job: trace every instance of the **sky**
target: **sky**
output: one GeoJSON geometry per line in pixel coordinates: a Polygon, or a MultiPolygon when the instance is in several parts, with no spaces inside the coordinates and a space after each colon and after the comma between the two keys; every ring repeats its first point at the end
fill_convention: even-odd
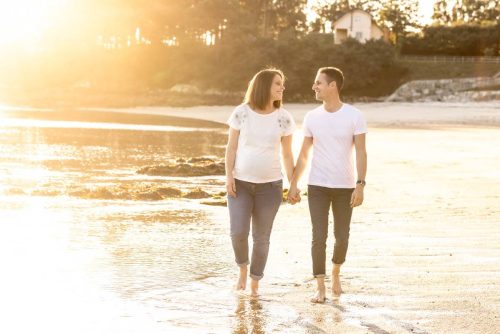
{"type": "Polygon", "coordinates": [[[431,19],[433,12],[433,10],[434,0],[419,0],[420,12],[421,17],[422,15],[422,22],[423,24],[427,24],[431,23],[432,19],[431,19]]]}

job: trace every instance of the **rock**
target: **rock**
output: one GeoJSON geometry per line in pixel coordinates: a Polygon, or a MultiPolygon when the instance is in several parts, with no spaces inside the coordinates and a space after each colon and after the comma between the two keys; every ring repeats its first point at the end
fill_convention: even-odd
{"type": "Polygon", "coordinates": [[[200,203],[205,205],[216,206],[227,206],[227,201],[225,200],[213,200],[209,201],[201,201],[200,203]]]}
{"type": "Polygon", "coordinates": [[[90,191],[89,196],[90,198],[97,199],[115,199],[115,197],[112,192],[108,189],[104,187],[100,187],[92,191],[90,191]]]}
{"type": "Polygon", "coordinates": [[[148,166],[140,168],[136,173],[154,176],[198,176],[221,175],[225,175],[225,164],[222,162],[215,162],[211,159],[207,158],[193,158],[188,161],[195,161],[192,163],[180,163],[172,165],[164,165],[148,166]]]}
{"type": "Polygon", "coordinates": [[[500,85],[500,78],[496,77],[478,77],[476,78],[442,79],[443,80],[422,80],[412,81],[404,84],[399,88],[390,96],[385,100],[388,102],[415,102],[434,101],[457,102],[480,101],[493,101],[498,100],[495,93],[492,93],[496,91],[486,90],[490,87],[495,87],[500,85]],[[482,90],[490,93],[482,94],[461,94],[464,93],[469,93],[474,90],[482,90]]]}
{"type": "Polygon", "coordinates": [[[170,198],[179,197],[183,194],[182,193],[179,189],[168,187],[161,187],[156,190],[163,198],[170,198]]]}
{"type": "Polygon", "coordinates": [[[39,189],[34,189],[31,193],[32,196],[57,196],[61,194],[61,193],[59,190],[51,189],[37,188],[39,189]]]}
{"type": "Polygon", "coordinates": [[[149,200],[153,201],[157,200],[161,200],[164,198],[156,191],[150,191],[152,192],[147,192],[139,193],[135,194],[135,198],[139,200],[149,200]]]}
{"type": "Polygon", "coordinates": [[[200,189],[201,188],[196,188],[196,189],[182,196],[184,198],[192,199],[196,199],[207,198],[211,196],[206,192],[200,189]]]}
{"type": "Polygon", "coordinates": [[[210,163],[214,163],[214,160],[210,158],[202,157],[198,157],[196,158],[192,158],[188,160],[188,163],[192,163],[190,164],[196,163],[200,163],[200,162],[204,163],[208,162],[210,163]]]}
{"type": "Polygon", "coordinates": [[[178,84],[169,89],[170,92],[180,93],[197,94],[201,94],[201,90],[197,87],[193,85],[185,84],[178,84]]]}
{"type": "Polygon", "coordinates": [[[25,195],[26,193],[20,188],[9,188],[11,189],[7,189],[5,192],[6,195],[25,195]]]}

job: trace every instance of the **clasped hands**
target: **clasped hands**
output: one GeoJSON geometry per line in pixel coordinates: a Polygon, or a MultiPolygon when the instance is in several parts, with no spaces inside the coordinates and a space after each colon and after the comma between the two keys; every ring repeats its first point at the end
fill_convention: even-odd
{"type": "Polygon", "coordinates": [[[296,188],[298,187],[294,185],[291,185],[289,191],[288,190],[287,200],[289,203],[293,205],[301,201],[300,193],[300,189],[296,188]]]}

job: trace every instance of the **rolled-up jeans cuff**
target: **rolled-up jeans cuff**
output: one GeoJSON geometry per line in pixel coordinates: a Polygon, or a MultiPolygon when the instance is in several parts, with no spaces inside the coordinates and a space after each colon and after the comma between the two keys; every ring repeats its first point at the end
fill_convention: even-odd
{"type": "Polygon", "coordinates": [[[257,281],[261,280],[263,277],[263,275],[258,276],[258,275],[251,274],[249,275],[253,280],[257,281]]]}
{"type": "Polygon", "coordinates": [[[247,266],[249,265],[249,261],[248,260],[242,263],[238,263],[236,264],[240,267],[247,266]]]}
{"type": "Polygon", "coordinates": [[[316,278],[323,278],[327,275],[323,274],[317,274],[313,276],[316,278]]]}

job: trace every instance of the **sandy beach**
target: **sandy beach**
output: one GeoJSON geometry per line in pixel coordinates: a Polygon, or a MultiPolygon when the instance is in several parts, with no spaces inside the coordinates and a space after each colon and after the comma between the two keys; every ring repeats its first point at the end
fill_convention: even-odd
{"type": "MultiPolygon", "coordinates": [[[[172,230],[162,222],[105,224],[103,235],[95,212],[89,216],[88,227],[75,223],[68,226],[62,223],[73,218],[44,209],[46,199],[31,203],[26,212],[20,213],[2,204],[2,219],[18,222],[0,226],[0,248],[6,273],[0,285],[2,314],[8,315],[0,326],[1,332],[104,333],[458,333],[497,333],[500,325],[500,149],[500,107],[498,103],[460,105],[454,104],[403,104],[374,103],[356,105],[366,116],[369,126],[367,141],[368,169],[365,203],[354,211],[348,255],[342,274],[344,294],[321,305],[307,302],[315,287],[311,273],[310,247],[311,231],[306,197],[296,206],[283,204],[276,219],[265,277],[261,284],[262,297],[256,300],[230,291],[236,277],[227,230],[227,208],[199,206],[197,216],[188,216],[186,220],[205,219],[208,225],[195,224],[185,231],[192,236],[164,245],[160,237],[182,227],[180,223],[172,230]],[[160,264],[181,261],[195,265],[198,271],[194,277],[159,271],[160,264]],[[92,250],[80,246],[81,238],[91,240],[92,250]],[[183,257],[183,250],[203,246],[183,257]],[[212,262],[213,254],[223,258],[222,262],[212,262]],[[39,225],[32,218],[43,217],[39,225]],[[193,263],[192,253],[201,259],[193,263]],[[186,239],[198,243],[185,245],[186,239]]],[[[219,122],[226,120],[233,107],[196,107],[192,108],[139,108],[111,111],[187,117],[219,122]]],[[[288,105],[300,127],[303,116],[314,105],[288,105]]],[[[331,226],[326,258],[331,258],[333,230],[331,226]]],[[[294,139],[294,152],[299,152],[301,138],[299,131],[294,139]]],[[[160,210],[187,202],[172,204],[162,202],[154,205],[160,210]]],[[[94,209],[90,203],[76,211],[75,216],[94,209]]],[[[26,204],[9,196],[9,205],[20,207],[26,204]]],[[[122,205],[110,203],[107,210],[121,211],[122,205]]],[[[306,189],[305,177],[300,188],[306,189]]],[[[60,205],[74,205],[71,200],[60,205]]],[[[328,260],[327,271],[332,268],[328,260]]]]}
{"type": "MultiPolygon", "coordinates": [[[[381,104],[356,104],[364,112],[371,128],[368,137],[369,168],[365,204],[356,210],[353,219],[348,260],[343,269],[344,295],[339,299],[331,299],[324,305],[311,305],[307,301],[314,287],[310,272],[311,268],[309,252],[310,230],[306,200],[295,206],[286,205],[281,209],[273,235],[273,245],[268,270],[268,279],[263,282],[263,291],[265,296],[266,285],[273,284],[272,276],[280,275],[274,268],[286,267],[293,275],[289,278],[294,287],[285,293],[269,297],[294,309],[299,313],[299,319],[310,332],[329,333],[495,333],[500,325],[500,291],[500,188],[500,151],[498,147],[500,140],[500,107],[499,103],[462,105],[430,104],[381,104]]],[[[214,109],[213,111],[189,110],[187,114],[182,111],[168,111],[169,115],[182,114],[214,121],[224,121],[231,109],[214,109]]],[[[300,124],[306,111],[315,105],[289,105],[289,109],[300,124]]],[[[332,252],[331,235],[327,255],[332,252]]]]}
{"type": "MultiPolygon", "coordinates": [[[[370,126],[383,127],[420,127],[434,124],[439,125],[489,126],[498,126],[500,122],[500,116],[498,111],[500,107],[500,102],[493,101],[480,103],[475,102],[467,103],[381,103],[355,103],[356,107],[362,110],[370,126]]],[[[126,112],[135,114],[164,115],[191,118],[225,123],[234,107],[230,106],[201,106],[186,108],[162,107],[141,107],[124,109],[102,108],[87,110],[98,110],[122,112],[126,112]]],[[[292,113],[296,122],[300,124],[305,114],[310,110],[318,106],[318,104],[285,104],[285,108],[292,113]]]]}

